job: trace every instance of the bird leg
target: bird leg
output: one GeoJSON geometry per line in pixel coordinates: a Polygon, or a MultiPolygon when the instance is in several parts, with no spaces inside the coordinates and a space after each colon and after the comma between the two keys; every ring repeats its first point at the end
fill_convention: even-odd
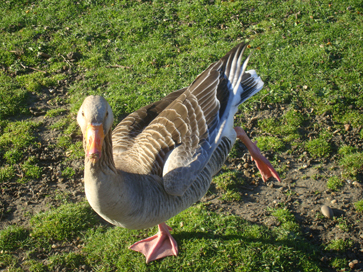
{"type": "Polygon", "coordinates": [[[174,255],[177,256],[178,252],[178,247],[176,242],[174,238],[170,234],[169,230],[173,229],[164,223],[158,224],[159,232],[153,236],[147,238],[137,242],[128,248],[141,253],[146,257],[146,264],[154,260],[174,255]]]}
{"type": "Polygon", "coordinates": [[[247,148],[252,157],[252,161],[254,161],[261,174],[263,181],[265,182],[272,176],[278,180],[278,181],[282,181],[281,180],[278,174],[269,161],[261,154],[260,150],[257,146],[257,141],[253,142],[250,139],[245,132],[241,127],[236,127],[234,128],[237,134],[237,138],[240,139],[247,148]]]}

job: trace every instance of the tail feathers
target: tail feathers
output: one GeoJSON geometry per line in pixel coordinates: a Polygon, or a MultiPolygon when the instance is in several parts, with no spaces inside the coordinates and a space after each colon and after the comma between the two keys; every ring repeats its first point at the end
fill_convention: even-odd
{"type": "Polygon", "coordinates": [[[233,99],[233,106],[237,106],[242,103],[262,89],[264,84],[260,77],[256,74],[255,70],[245,71],[250,58],[252,51],[242,62],[244,53],[247,47],[247,46],[241,43],[228,52],[221,60],[225,63],[224,68],[225,77],[228,79],[230,85],[228,87],[230,91],[233,90],[233,94],[237,96],[240,92],[240,99],[233,99]]]}
{"type": "Polygon", "coordinates": [[[257,74],[255,70],[248,70],[250,71],[245,71],[243,75],[240,83],[243,90],[241,94],[241,98],[238,104],[240,104],[244,102],[258,92],[263,88],[264,83],[261,79],[257,74]]]}

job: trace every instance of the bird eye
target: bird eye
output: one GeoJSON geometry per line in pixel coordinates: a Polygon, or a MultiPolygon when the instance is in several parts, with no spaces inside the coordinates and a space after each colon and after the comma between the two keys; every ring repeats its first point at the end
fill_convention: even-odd
{"type": "Polygon", "coordinates": [[[108,117],[108,110],[106,113],[106,117],[108,117]]]}
{"type": "Polygon", "coordinates": [[[82,110],[82,115],[84,118],[84,112],[82,110]]]}

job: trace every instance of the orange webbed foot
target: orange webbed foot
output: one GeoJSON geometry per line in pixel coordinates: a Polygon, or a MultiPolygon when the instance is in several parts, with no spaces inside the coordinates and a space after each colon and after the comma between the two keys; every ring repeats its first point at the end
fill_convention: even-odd
{"type": "Polygon", "coordinates": [[[137,251],[143,254],[146,258],[146,263],[162,258],[173,255],[177,256],[178,252],[178,248],[177,244],[175,240],[171,235],[169,231],[171,228],[164,223],[158,224],[159,232],[153,236],[147,238],[137,242],[128,248],[132,250],[137,251]]]}

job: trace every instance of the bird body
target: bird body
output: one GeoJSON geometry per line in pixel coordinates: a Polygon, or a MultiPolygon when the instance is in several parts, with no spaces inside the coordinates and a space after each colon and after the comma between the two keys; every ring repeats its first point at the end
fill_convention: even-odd
{"type": "MultiPolygon", "coordinates": [[[[160,233],[169,232],[165,226],[160,229],[162,223],[189,207],[204,196],[210,185],[212,178],[222,167],[236,139],[237,134],[233,124],[237,106],[262,89],[263,83],[254,70],[245,71],[250,56],[240,65],[246,46],[239,44],[218,61],[212,64],[202,73],[195,80],[189,87],[178,90],[158,101],[144,107],[126,117],[111,133],[111,126],[113,122],[112,110],[106,100],[99,96],[90,96],[85,99],[78,113],[77,119],[84,136],[84,146],[86,154],[84,179],[86,196],[91,206],[99,215],[112,224],[131,229],[148,228],[159,224],[160,233]]],[[[148,255],[142,244],[138,244],[134,249],[148,255]]],[[[169,235],[174,252],[176,253],[174,241],[169,235]]],[[[156,254],[152,259],[166,256],[156,254]]],[[[249,141],[246,145],[256,149],[249,141]]]]}

